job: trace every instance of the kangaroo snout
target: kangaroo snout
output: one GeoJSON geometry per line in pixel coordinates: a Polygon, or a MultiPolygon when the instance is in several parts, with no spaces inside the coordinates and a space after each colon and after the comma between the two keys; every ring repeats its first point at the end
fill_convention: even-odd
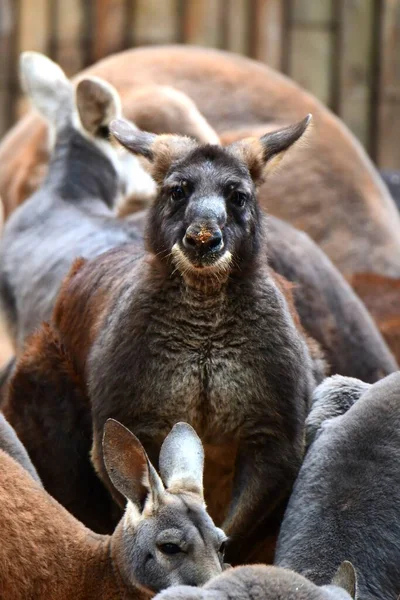
{"type": "Polygon", "coordinates": [[[221,229],[216,225],[192,224],[187,229],[183,239],[183,245],[188,250],[194,250],[198,253],[205,254],[212,251],[218,251],[222,249],[224,244],[221,229]]]}

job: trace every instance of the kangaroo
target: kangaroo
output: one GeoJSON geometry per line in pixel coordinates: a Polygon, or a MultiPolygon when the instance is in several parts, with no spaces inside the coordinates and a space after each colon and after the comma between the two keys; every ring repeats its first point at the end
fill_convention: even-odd
{"type": "MultiPolygon", "coordinates": [[[[122,507],[125,501],[117,494],[108,477],[101,447],[101,432],[108,417],[116,418],[134,431],[152,458],[156,457],[165,432],[177,421],[184,419],[197,429],[206,449],[206,496],[212,517],[231,537],[228,559],[235,562],[245,560],[272,515],[284,504],[302,460],[304,447],[304,423],[314,385],[322,376],[319,354],[315,356],[303,333],[296,326],[289,306],[265,259],[268,234],[254,192],[267,171],[304,134],[310,118],[277,133],[229,147],[199,145],[193,140],[176,136],[159,136],[135,130],[128,122],[113,121],[112,132],[128,149],[151,160],[159,192],[147,218],[147,254],[139,259],[127,244],[91,260],[77,262],[63,285],[50,326],[42,327],[19,362],[11,380],[11,392],[4,411],[28,448],[38,443],[31,437],[18,402],[32,385],[32,403],[23,410],[36,412],[34,395],[41,399],[40,420],[46,420],[42,407],[54,397],[54,388],[73,398],[68,402],[90,407],[93,430],[92,460],[97,472],[122,507]],[[82,400],[76,400],[78,387],[82,400]]],[[[65,436],[61,430],[53,449],[54,460],[65,436]]],[[[80,463],[88,459],[80,455],[80,463]]]]}
{"type": "Polygon", "coordinates": [[[109,142],[109,124],[113,118],[121,115],[120,99],[114,89],[107,83],[95,78],[81,80],[77,86],[75,101],[73,87],[59,67],[43,55],[29,52],[21,55],[21,79],[26,92],[39,112],[51,123],[55,138],[55,145],[47,177],[41,188],[22,206],[15,212],[5,225],[0,250],[0,298],[7,320],[8,327],[17,352],[21,349],[26,337],[45,320],[50,318],[60,285],[76,256],[92,257],[118,244],[129,242],[137,238],[134,230],[115,220],[114,206],[120,193],[131,193],[136,182],[144,176],[149,181],[153,181],[141,168],[136,158],[109,142]]]}
{"type": "Polygon", "coordinates": [[[148,600],[157,592],[171,585],[202,585],[210,578],[221,573],[223,569],[223,554],[226,537],[222,530],[216,528],[206,511],[203,498],[202,477],[204,455],[200,440],[192,428],[183,422],[175,425],[162,444],[159,463],[161,478],[154,468],[137,438],[117,421],[109,419],[105,426],[103,445],[107,469],[117,489],[126,496],[128,502],[124,516],[111,537],[98,535],[87,529],[44,491],[23,468],[0,449],[0,518],[2,537],[0,552],[0,596],[9,600],[22,600],[26,598],[68,600],[73,597],[79,600],[148,600]]]}
{"type": "Polygon", "coordinates": [[[289,501],[278,539],[275,562],[279,566],[294,569],[318,585],[326,584],[344,557],[352,562],[357,572],[359,597],[363,600],[397,600],[400,593],[400,551],[398,542],[400,534],[400,470],[399,466],[400,446],[400,373],[396,372],[372,385],[352,379],[336,376],[325,381],[314,391],[317,415],[313,416],[314,404],[308,419],[308,434],[310,445],[289,501]],[[325,420],[322,414],[325,406],[325,420]]]}
{"type": "MultiPolygon", "coordinates": [[[[400,277],[399,215],[393,200],[363,148],[344,124],[315,98],[286,77],[263,64],[232,53],[191,46],[146,46],[125,51],[100,61],[85,71],[84,75],[97,75],[112,83],[121,95],[125,115],[143,129],[149,126],[149,118],[135,92],[147,86],[171,86],[188,95],[218,134],[239,129],[239,136],[261,135],[274,128],[278,130],[309,112],[314,115],[316,134],[314,141],[293,159],[291,168],[276,177],[276,185],[270,186],[271,180],[259,188],[260,203],[272,214],[307,232],[322,248],[343,274],[348,275],[358,272],[372,272],[393,277],[400,277]],[[139,121],[144,112],[144,121],[139,121]]],[[[0,146],[0,194],[4,200],[6,217],[22,201],[29,187],[38,182],[38,167],[46,162],[45,133],[43,125],[30,113],[15,126],[0,146]]],[[[162,105],[161,114],[167,114],[168,124],[169,111],[162,105]]],[[[181,132],[164,129],[164,134],[181,132]]],[[[158,125],[158,113],[153,120],[158,125]]]]}
{"type": "Polygon", "coordinates": [[[329,585],[319,587],[301,576],[289,570],[270,566],[258,565],[236,567],[211,580],[201,588],[197,589],[189,586],[183,586],[173,587],[157,595],[154,600],[294,600],[357,600],[359,597],[357,593],[357,582],[354,568],[349,562],[344,561],[333,578],[329,585]]]}

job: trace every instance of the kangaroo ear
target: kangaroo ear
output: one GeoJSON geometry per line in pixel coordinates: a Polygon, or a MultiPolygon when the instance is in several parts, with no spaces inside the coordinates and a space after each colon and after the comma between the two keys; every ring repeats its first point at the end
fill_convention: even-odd
{"type": "Polygon", "coordinates": [[[192,492],[197,494],[203,499],[203,484],[204,452],[201,440],[191,426],[186,423],[181,422],[176,424],[164,441],[160,452],[159,463],[161,476],[168,490],[174,492],[192,492]]]}
{"type": "Polygon", "coordinates": [[[164,494],[164,487],[160,477],[150,462],[142,445],[135,435],[115,419],[108,419],[105,425],[103,439],[103,450],[105,465],[109,476],[115,488],[142,511],[147,500],[150,496],[155,507],[160,503],[164,494]]]}
{"type": "Polygon", "coordinates": [[[51,60],[42,54],[35,52],[23,52],[20,57],[20,76],[22,87],[36,109],[53,125],[59,124],[61,119],[72,116],[73,110],[73,89],[71,84],[60,67],[51,60]]]}
{"type": "Polygon", "coordinates": [[[164,134],[166,135],[158,135],[142,131],[136,128],[130,122],[120,119],[116,119],[110,125],[110,131],[121,144],[133,153],[143,156],[152,162],[152,176],[159,185],[162,182],[168,170],[172,163],[181,158],[198,146],[197,142],[191,138],[185,136],[164,134]]]}
{"type": "Polygon", "coordinates": [[[350,595],[352,599],[356,600],[357,596],[357,578],[356,571],[352,563],[348,561],[343,561],[339,567],[330,584],[343,588],[350,595]]]}
{"type": "Polygon", "coordinates": [[[120,98],[118,93],[114,87],[107,82],[97,77],[86,77],[79,82],[76,89],[76,105],[83,128],[92,135],[97,135],[103,137],[108,137],[109,133],[109,126],[112,120],[120,116],[122,112],[120,98]]]}
{"type": "Polygon", "coordinates": [[[260,138],[248,138],[230,145],[227,148],[243,161],[247,164],[251,175],[256,184],[266,172],[271,172],[279,163],[288,149],[303,136],[310,124],[312,117],[311,113],[301,121],[295,124],[273,132],[266,134],[260,138]]]}
{"type": "Polygon", "coordinates": [[[134,154],[138,154],[150,160],[153,160],[154,156],[152,148],[158,136],[154,134],[142,131],[137,128],[131,123],[122,119],[115,119],[110,124],[110,131],[117,140],[122,145],[134,154]]]}
{"type": "Polygon", "coordinates": [[[307,447],[318,437],[322,430],[324,424],[334,418],[345,414],[360,398],[372,385],[358,379],[346,376],[334,375],[326,378],[315,388],[312,398],[312,405],[306,420],[306,445],[307,447]]]}

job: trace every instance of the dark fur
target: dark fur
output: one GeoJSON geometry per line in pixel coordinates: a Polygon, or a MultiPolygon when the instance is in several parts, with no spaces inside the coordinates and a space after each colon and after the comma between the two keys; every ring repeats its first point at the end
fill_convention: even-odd
{"type": "Polygon", "coordinates": [[[0,449],[8,454],[17,462],[39,483],[41,483],[39,477],[31,461],[25,448],[18,438],[14,430],[1,413],[0,414],[0,449]]]}
{"type": "MultiPolygon", "coordinates": [[[[267,255],[269,263],[277,273],[293,284],[292,290],[295,310],[300,318],[301,324],[306,333],[320,344],[327,363],[329,373],[349,376],[373,383],[398,369],[397,362],[391,354],[376,325],[363,304],[331,261],[306,233],[300,231],[276,217],[268,216],[264,226],[268,240],[267,255]]],[[[147,210],[130,216],[127,221],[140,232],[144,230],[147,214],[147,210]]],[[[372,316],[377,312],[372,310],[372,316]]],[[[391,343],[391,349],[396,350],[391,343]]]]}
{"type": "Polygon", "coordinates": [[[392,196],[398,208],[400,209],[400,171],[379,171],[392,196]]]}
{"type": "MultiPolygon", "coordinates": [[[[295,485],[281,529],[276,556],[276,564],[293,569],[320,585],[327,583],[342,560],[351,560],[358,574],[359,596],[362,600],[397,600],[400,592],[400,519],[400,373],[396,373],[369,387],[346,413],[326,422],[308,452],[295,485]]],[[[338,380],[338,404],[343,394],[343,382],[338,380]]],[[[332,390],[329,388],[328,401],[332,401],[332,390]]],[[[350,381],[352,389],[355,381],[350,381]]]]}
{"type": "MultiPolygon", "coordinates": [[[[91,405],[93,424],[92,460],[101,478],[112,487],[105,472],[100,439],[107,417],[117,418],[137,434],[153,460],[166,433],[176,421],[186,420],[194,426],[205,444],[206,460],[205,487],[211,514],[219,518],[232,536],[231,560],[243,560],[256,540],[262,524],[287,496],[301,463],[304,445],[304,422],[314,381],[314,365],[304,338],[295,327],[289,308],[264,259],[265,232],[255,197],[255,187],[244,164],[232,154],[219,148],[204,147],[172,164],[149,217],[147,232],[148,253],[138,261],[131,246],[125,245],[90,261],[79,264],[65,284],[56,306],[52,328],[64,353],[73,358],[74,369],[86,387],[91,405]],[[227,205],[223,229],[226,247],[234,254],[229,278],[190,274],[184,279],[171,260],[171,244],[181,239],[191,220],[201,219],[210,207],[227,205]],[[166,188],[179,178],[185,178],[193,188],[188,203],[173,202],[166,188]],[[239,209],[227,194],[226,185],[233,177],[247,197],[245,208],[239,209]],[[232,499],[227,516],[222,498],[228,499],[234,469],[232,499]],[[207,484],[211,476],[216,485],[207,484]],[[222,501],[222,510],[215,509],[222,501]]],[[[22,356],[13,380],[21,385],[21,394],[11,394],[8,405],[9,414],[16,413],[23,389],[37,368],[44,383],[50,374],[42,359],[29,365],[29,354],[22,356]]],[[[50,335],[42,330],[38,335],[44,356],[55,356],[47,341],[50,335]]],[[[63,393],[74,393],[72,382],[62,382],[63,393]]],[[[88,456],[77,448],[77,460],[84,463],[88,456]]],[[[45,393],[47,403],[55,398],[52,389],[45,393]]],[[[60,449],[54,446],[54,459],[60,449]]]]}
{"type": "Polygon", "coordinates": [[[354,377],[369,383],[373,383],[398,369],[396,361],[367,310],[343,277],[319,247],[304,233],[297,230],[287,223],[271,216],[268,220],[268,251],[269,261],[274,270],[295,284],[293,291],[296,308],[305,331],[318,342],[323,351],[328,364],[330,373],[354,377]]]}
{"type": "Polygon", "coordinates": [[[113,504],[107,491],[97,476],[89,460],[80,460],[80,457],[89,457],[92,433],[91,415],[84,383],[77,373],[73,363],[55,334],[47,325],[43,325],[42,330],[32,336],[27,350],[24,355],[23,371],[18,365],[14,376],[12,377],[8,393],[11,398],[18,398],[18,405],[5,403],[4,412],[28,449],[33,462],[47,491],[58,500],[77,518],[95,531],[101,533],[110,533],[121,515],[120,511],[113,504]],[[76,494],[77,487],[81,491],[76,494]]]}
{"type": "Polygon", "coordinates": [[[111,210],[117,191],[117,174],[109,159],[88,140],[69,125],[58,133],[57,142],[50,165],[47,179],[41,188],[22,206],[17,209],[5,226],[0,251],[0,298],[7,317],[8,325],[17,348],[21,349],[26,337],[35,330],[43,320],[49,320],[62,281],[76,256],[93,257],[116,245],[123,244],[136,238],[135,232],[116,219],[111,210]]]}

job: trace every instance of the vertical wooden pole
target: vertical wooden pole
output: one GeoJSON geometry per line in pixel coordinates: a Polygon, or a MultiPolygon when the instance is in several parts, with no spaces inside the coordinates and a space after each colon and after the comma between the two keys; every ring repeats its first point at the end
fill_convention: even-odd
{"type": "Polygon", "coordinates": [[[290,76],[291,70],[292,32],[292,27],[291,18],[293,11],[293,0],[282,0],[282,11],[283,9],[282,22],[283,23],[282,32],[281,71],[286,74],[290,76]]]}

